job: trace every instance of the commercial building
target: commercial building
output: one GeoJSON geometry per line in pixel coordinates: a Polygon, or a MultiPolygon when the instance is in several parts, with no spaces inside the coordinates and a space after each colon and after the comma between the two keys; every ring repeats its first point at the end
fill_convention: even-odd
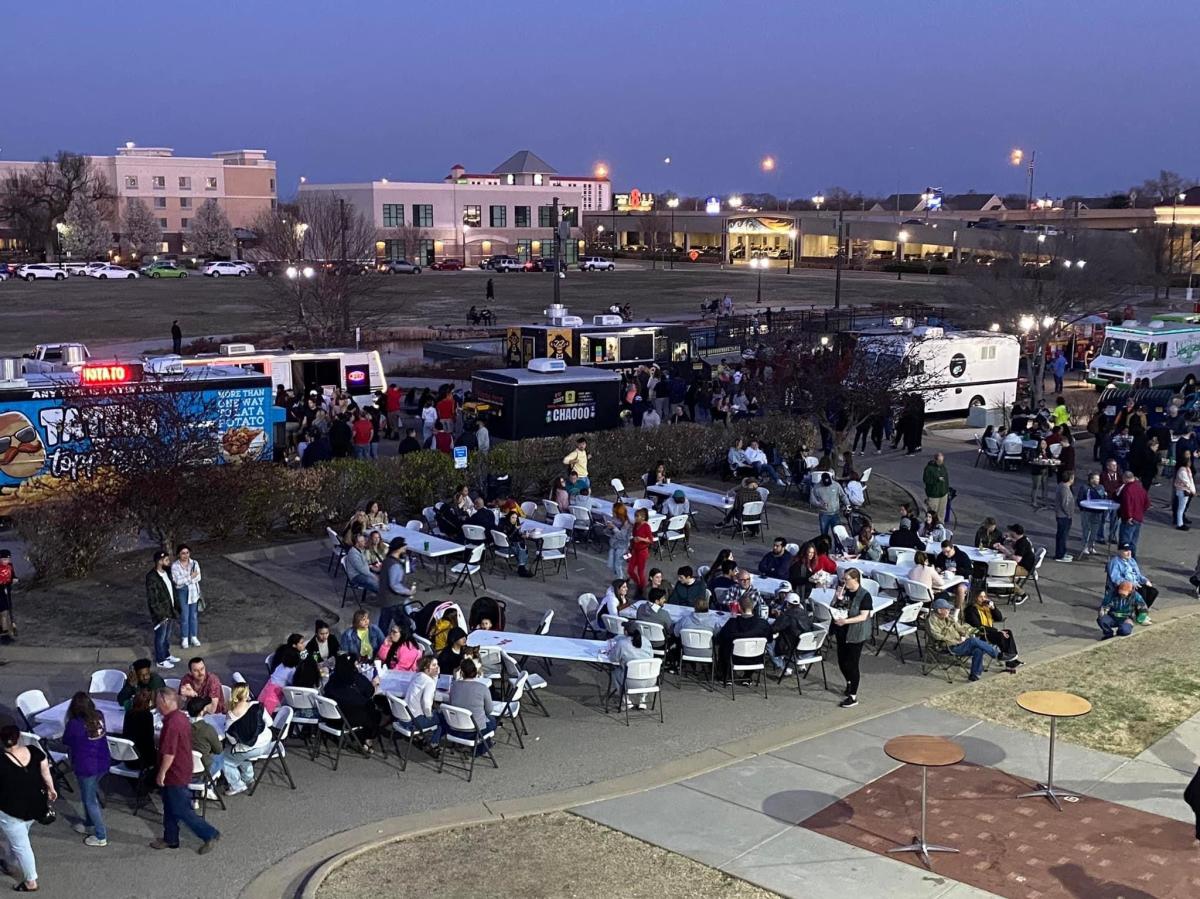
{"type": "MultiPolygon", "coordinates": [[[[266,150],[242,149],[215,153],[207,157],[176,157],[172,148],[139,146],[129,142],[113,155],[89,157],[98,172],[104,176],[116,199],[113,205],[114,220],[110,223],[119,248],[122,215],[130,199],[139,198],[156,217],[163,232],[162,252],[187,253],[185,236],[196,210],[208,199],[215,199],[224,210],[235,229],[248,229],[263,210],[273,208],[277,201],[276,162],[267,158],[266,150]]],[[[31,169],[39,163],[0,161],[0,178],[15,170],[31,169]]]]}
{"type": "Polygon", "coordinates": [[[301,194],[333,193],[370,217],[377,231],[376,255],[382,258],[411,258],[425,266],[445,257],[459,258],[469,266],[490,255],[513,255],[523,260],[552,254],[554,234],[553,203],[558,198],[561,219],[570,224],[570,238],[563,242],[562,253],[567,262],[576,260],[582,248],[581,212],[608,208],[611,203],[611,183],[604,177],[562,175],[530,150],[518,151],[487,174],[471,172],[461,165],[455,165],[441,182],[401,182],[384,179],[363,183],[301,184],[301,194]]]}

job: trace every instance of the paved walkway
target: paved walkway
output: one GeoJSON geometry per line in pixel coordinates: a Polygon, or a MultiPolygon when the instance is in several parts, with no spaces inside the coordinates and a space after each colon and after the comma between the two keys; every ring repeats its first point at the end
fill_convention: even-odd
{"type": "MultiPolygon", "coordinates": [[[[1045,737],[916,705],[791,744],[679,782],[629,796],[575,807],[576,813],[656,845],[672,850],[789,897],[844,897],[850,893],[948,899],[994,895],[936,874],[915,867],[799,827],[799,823],[899,766],[882,752],[890,737],[911,733],[951,735],[966,749],[966,762],[993,767],[1032,782],[1046,777],[1047,743],[1045,737]]],[[[1181,795],[1196,768],[1196,755],[1200,752],[1200,719],[1197,715],[1135,759],[1114,756],[1059,741],[1056,760],[1057,784],[1090,796],[1190,823],[1194,820],[1181,795]]]]}

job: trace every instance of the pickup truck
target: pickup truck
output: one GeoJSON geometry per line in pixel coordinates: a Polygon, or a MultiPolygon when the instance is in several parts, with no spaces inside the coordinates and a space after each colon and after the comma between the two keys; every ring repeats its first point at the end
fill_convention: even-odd
{"type": "Polygon", "coordinates": [[[83,343],[52,343],[37,345],[31,353],[23,354],[23,373],[44,373],[68,371],[77,371],[90,359],[90,353],[83,343]]]}

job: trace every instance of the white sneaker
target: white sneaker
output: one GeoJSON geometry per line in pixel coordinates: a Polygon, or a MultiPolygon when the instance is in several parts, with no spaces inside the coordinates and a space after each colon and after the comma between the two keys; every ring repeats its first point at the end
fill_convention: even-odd
{"type": "Polygon", "coordinates": [[[174,663],[178,663],[183,660],[179,657],[172,655],[167,656],[167,661],[174,663]]]}
{"type": "Polygon", "coordinates": [[[644,711],[647,707],[647,703],[645,699],[641,699],[637,704],[637,708],[644,711]]]}
{"type": "Polygon", "coordinates": [[[77,833],[83,835],[88,835],[94,833],[94,828],[80,822],[73,825],[72,829],[77,833]]]}
{"type": "Polygon", "coordinates": [[[93,847],[106,847],[108,844],[106,839],[100,839],[94,836],[87,836],[83,842],[86,846],[93,847]]]}
{"type": "Polygon", "coordinates": [[[168,660],[165,660],[157,663],[157,667],[161,669],[172,669],[175,667],[174,663],[168,660]]]}
{"type": "Polygon", "coordinates": [[[197,637],[193,637],[190,644],[194,647],[197,647],[201,645],[201,641],[197,637]]]}

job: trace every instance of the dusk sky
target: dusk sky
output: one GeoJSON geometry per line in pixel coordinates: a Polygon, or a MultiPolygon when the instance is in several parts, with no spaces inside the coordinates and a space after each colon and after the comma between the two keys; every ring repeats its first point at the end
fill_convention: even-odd
{"type": "Polygon", "coordinates": [[[1195,98],[1200,19],[1193,1],[1132,3],[1113,0],[955,0],[750,4],[667,0],[546,4],[264,1],[193,4],[129,0],[114,8],[88,0],[63,0],[52,8],[23,2],[4,9],[0,69],[7,88],[0,159],[35,159],[62,149],[106,155],[127,140],[196,155],[243,147],[265,148],[280,165],[279,196],[290,197],[301,174],[313,181],[440,179],[454,162],[487,172],[517,149],[532,149],[563,173],[587,174],[600,159],[610,166],[616,186],[697,194],[764,190],[805,198],[834,184],[879,194],[937,186],[949,191],[1024,192],[1025,172],[1007,164],[1010,148],[1037,149],[1036,194],[1099,193],[1127,187],[1166,168],[1200,177],[1200,116],[1195,98]],[[758,161],[768,153],[779,161],[774,175],[761,174],[758,161]]]}

